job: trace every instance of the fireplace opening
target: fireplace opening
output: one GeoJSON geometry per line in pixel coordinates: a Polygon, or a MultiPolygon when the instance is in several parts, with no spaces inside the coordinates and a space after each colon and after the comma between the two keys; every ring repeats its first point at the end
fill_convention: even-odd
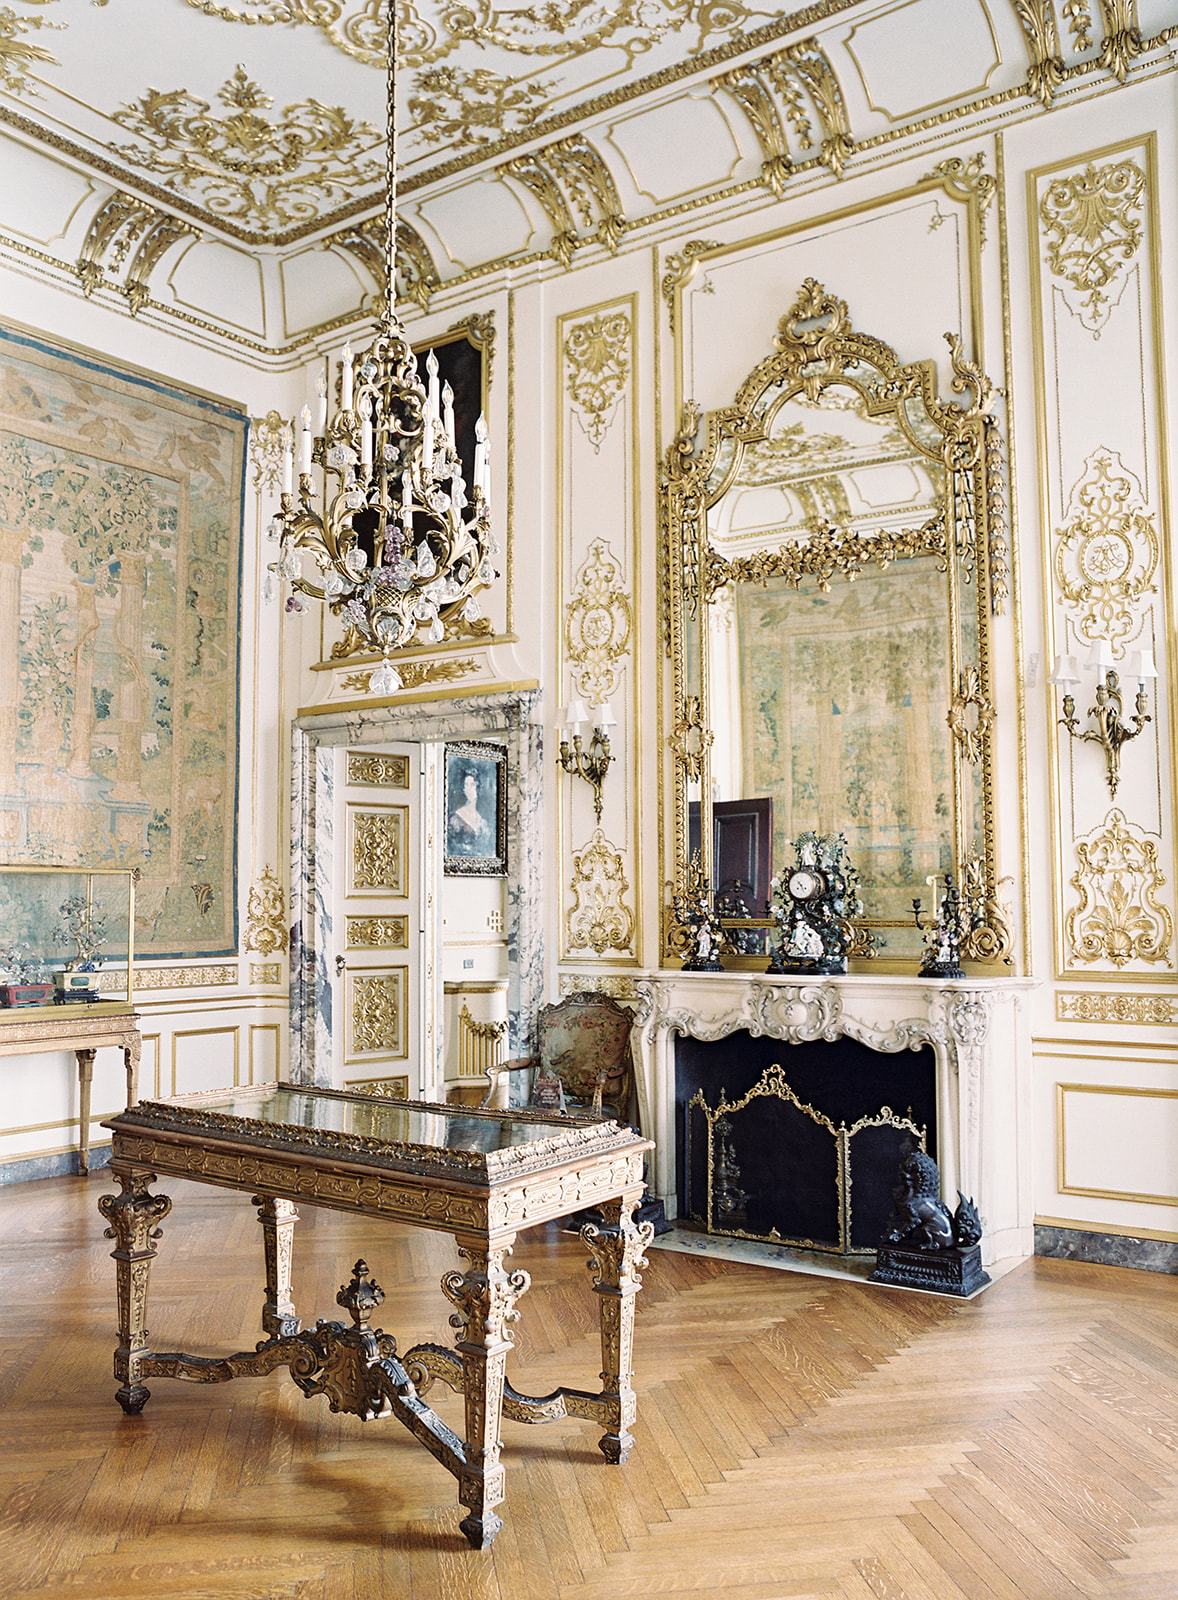
{"type": "Polygon", "coordinates": [[[904,1154],[916,1146],[936,1157],[936,1060],[930,1047],[886,1055],[848,1038],[799,1044],[735,1033],[715,1042],[680,1037],[676,1044],[676,1103],[680,1217],[692,1219],[709,1232],[846,1254],[874,1252],[892,1214],[892,1189],[904,1154]]]}

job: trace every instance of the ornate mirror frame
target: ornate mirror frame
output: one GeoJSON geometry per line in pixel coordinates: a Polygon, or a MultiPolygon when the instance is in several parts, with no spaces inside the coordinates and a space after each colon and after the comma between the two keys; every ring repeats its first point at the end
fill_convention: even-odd
{"type": "MultiPolygon", "coordinates": [[[[672,664],[674,710],[664,774],[670,785],[670,857],[662,939],[664,959],[682,956],[688,931],[675,919],[674,900],[712,881],[711,750],[715,733],[708,723],[708,602],[726,584],[781,578],[791,588],[810,576],[823,591],[873,565],[883,570],[910,557],[936,555],[947,578],[950,703],[946,704],[953,792],[952,855],[958,882],[975,897],[983,916],[962,953],[973,961],[1007,961],[1014,944],[1009,912],[1001,902],[996,860],[990,618],[1002,614],[1010,590],[1001,437],[992,409],[999,393],[979,368],[964,357],[958,336],[946,333],[958,402],[941,400],[933,359],[903,363],[883,341],[853,330],[846,303],[809,278],[778,326],[773,352],[752,370],[730,405],[704,415],[690,400],[666,458],[660,491],[664,649],[672,664]],[[728,560],[709,540],[708,512],[737,480],[747,448],[769,439],[778,410],[795,396],[816,405],[829,385],[856,390],[864,417],[887,419],[902,432],[914,455],[941,469],[940,506],[921,526],[865,534],[811,518],[807,537],[728,560]],[[689,803],[694,785],[700,801],[699,863],[689,861],[689,803]],[[973,784],[980,815],[974,838],[965,837],[963,795],[966,782],[973,784]],[[963,623],[976,641],[976,650],[963,650],[963,623]]],[[[868,906],[851,954],[871,955],[873,923],[868,906]]],[[[876,929],[913,925],[876,920],[876,929]]]]}

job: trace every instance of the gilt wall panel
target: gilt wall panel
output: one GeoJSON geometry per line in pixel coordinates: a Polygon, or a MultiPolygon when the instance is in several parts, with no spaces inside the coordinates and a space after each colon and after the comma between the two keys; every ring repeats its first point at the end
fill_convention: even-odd
{"type": "Polygon", "coordinates": [[[1095,739],[1083,740],[1062,727],[1064,688],[1046,687],[1052,802],[1056,974],[1126,981],[1167,978],[1175,965],[1173,810],[1170,725],[1170,602],[1159,283],[1157,151],[1152,137],[1102,146],[1027,173],[1027,190],[1040,456],[1046,660],[1076,656],[1082,680],[1073,690],[1077,734],[1093,730],[1098,673],[1085,667],[1092,645],[1107,640],[1124,695],[1120,723],[1134,735],[1120,748],[1118,775],[1095,739]],[[1146,686],[1148,720],[1133,734],[1138,680],[1129,681],[1133,651],[1152,650],[1160,677],[1146,686]]]}
{"type": "Polygon", "coordinates": [[[558,643],[559,704],[580,697],[592,714],[607,701],[618,724],[609,730],[611,762],[602,787],[602,814],[596,817],[592,787],[582,778],[559,774],[561,852],[561,958],[613,962],[638,959],[633,805],[636,788],[634,634],[637,611],[633,528],[638,464],[636,401],[637,300],[630,296],[557,318],[557,352],[561,423],[558,460],[560,637],[558,643]]]}

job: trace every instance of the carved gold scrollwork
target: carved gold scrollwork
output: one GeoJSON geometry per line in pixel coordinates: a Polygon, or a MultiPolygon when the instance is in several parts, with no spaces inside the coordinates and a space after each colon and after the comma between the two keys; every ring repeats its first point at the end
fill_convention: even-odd
{"type": "Polygon", "coordinates": [[[985,215],[996,193],[996,179],[984,170],[985,157],[983,152],[976,152],[973,156],[966,158],[955,157],[946,159],[931,170],[922,181],[939,179],[947,191],[957,199],[976,202],[978,210],[979,242],[985,244],[985,215]]]}
{"type": "Polygon", "coordinates": [[[715,240],[690,240],[684,246],[682,252],[669,254],[664,260],[665,271],[661,283],[661,292],[667,307],[672,332],[674,332],[674,301],[675,291],[689,281],[697,267],[699,257],[708,251],[720,247],[715,240]]]}
{"type": "Polygon", "coordinates": [[[1160,558],[1160,545],[1152,516],[1146,511],[1139,482],[1115,451],[1101,447],[1085,460],[1083,472],[1071,491],[1066,523],[1056,531],[1054,565],[1061,596],[1070,610],[1078,634],[1089,642],[1108,638],[1117,659],[1124,655],[1125,642],[1137,633],[1141,620],[1136,608],[1143,595],[1155,591],[1154,578],[1160,558]]]}
{"type": "Polygon", "coordinates": [[[535,152],[514,157],[496,170],[519,181],[538,199],[552,226],[553,236],[548,253],[567,269],[573,253],[584,241],[574,213],[587,233],[614,254],[626,225],[617,188],[607,166],[593,146],[581,135],[573,135],[535,152]]]}
{"type": "Polygon", "coordinates": [[[347,758],[347,781],[351,784],[358,784],[405,789],[409,788],[409,760],[408,755],[349,752],[347,758]]]}
{"type": "Polygon", "coordinates": [[[1064,302],[1085,328],[1099,336],[1120,293],[1123,270],[1136,254],[1143,240],[1142,212],[1146,178],[1139,166],[1130,157],[1098,168],[1089,162],[1083,172],[1055,178],[1045,190],[1038,209],[1047,243],[1046,258],[1049,270],[1071,287],[1062,291],[1064,302]]]}
{"type": "MultiPolygon", "coordinates": [[[[397,300],[416,303],[423,312],[428,312],[432,296],[441,286],[441,279],[428,249],[418,233],[404,219],[398,219],[396,226],[396,258],[398,279],[397,300]]],[[[352,255],[363,265],[374,281],[377,298],[382,301],[387,289],[387,246],[386,223],[383,215],[375,215],[328,236],[327,243],[352,255]]]]}
{"type": "Polygon", "coordinates": [[[351,1014],[353,1047],[358,1052],[380,1051],[395,1054],[404,1054],[404,998],[405,980],[403,970],[394,973],[369,976],[358,974],[353,976],[351,1014]]]}
{"type": "Polygon", "coordinates": [[[630,346],[632,331],[630,317],[624,312],[617,310],[599,314],[572,327],[565,338],[566,385],[569,398],[580,414],[581,423],[595,451],[599,451],[621,394],[630,380],[631,368],[630,346]]]}
{"type": "Polygon", "coordinates": [[[957,691],[953,699],[947,719],[951,732],[961,747],[964,758],[974,766],[980,762],[985,743],[995,719],[995,708],[981,691],[980,677],[976,669],[971,667],[960,671],[957,691]]]}
{"type": "Polygon", "coordinates": [[[1030,53],[1027,88],[1045,107],[1049,107],[1064,77],[1065,68],[1061,53],[1053,0],[1012,0],[1023,29],[1030,53]]]}
{"type": "Polygon", "coordinates": [[[722,75],[716,82],[739,102],[752,124],[762,149],[762,181],[779,197],[793,166],[786,127],[791,128],[801,153],[817,147],[822,161],[840,178],[854,147],[841,88],[829,60],[814,39],[799,41],[754,62],[744,64],[722,75]],[[817,139],[811,113],[819,125],[817,139]]]}
{"type": "Polygon", "coordinates": [[[271,410],[262,418],[251,418],[249,437],[249,453],[253,468],[253,487],[262,493],[277,493],[280,489],[284,448],[291,439],[290,423],[275,410],[271,410]]]}
{"type": "Polygon", "coordinates": [[[963,897],[981,908],[984,920],[981,925],[971,930],[961,944],[964,959],[987,962],[1006,961],[1012,956],[1014,948],[1013,916],[1009,902],[1002,894],[1002,890],[1014,881],[1008,876],[991,885],[987,882],[985,861],[979,855],[969,855],[964,860],[961,876],[963,897]]]}
{"type": "Polygon", "coordinates": [[[1115,75],[1120,83],[1125,83],[1130,65],[1145,48],[1143,37],[1137,22],[1137,0],[1099,0],[1104,21],[1105,35],[1099,57],[1099,64],[1115,75]]]}
{"type": "Polygon", "coordinates": [[[605,540],[593,540],[575,580],[576,592],[567,609],[565,632],[566,646],[578,693],[592,704],[599,704],[617,692],[621,663],[628,649],[633,625],[632,601],[621,586],[622,569],[614,559],[605,540]]]}
{"type": "Polygon", "coordinates": [[[592,948],[599,956],[609,949],[632,952],[634,915],[623,899],[629,889],[623,857],[614,850],[602,831],[597,829],[585,849],[573,856],[572,905],[567,918],[567,943],[570,950],[592,948]]]}
{"type": "Polygon", "coordinates": [[[404,894],[404,864],[402,852],[403,816],[401,807],[390,813],[357,811],[354,815],[352,878],[354,889],[386,889],[394,893],[404,894]]]}
{"type": "Polygon", "coordinates": [[[1173,938],[1173,921],[1169,910],[1157,897],[1166,880],[1159,866],[1159,846],[1114,807],[1103,826],[1075,844],[1079,867],[1070,880],[1080,897],[1080,904],[1069,909],[1064,928],[1073,957],[1084,962],[1109,962],[1121,968],[1133,960],[1174,965],[1169,953],[1173,938]]]}
{"type": "Polygon", "coordinates": [[[496,337],[496,331],[493,311],[471,314],[451,325],[448,331],[452,333],[465,333],[470,344],[481,353],[483,359],[485,387],[489,390],[491,386],[496,337]]]}
{"type": "Polygon", "coordinates": [[[266,955],[287,948],[286,912],[284,891],[273,870],[268,864],[263,870],[260,881],[250,889],[247,905],[247,920],[244,938],[244,949],[266,955]]]}
{"type": "Polygon", "coordinates": [[[668,741],[678,761],[682,764],[688,779],[697,780],[701,774],[703,756],[710,747],[714,738],[713,731],[703,725],[700,696],[688,695],[685,701],[682,715],[677,720],[668,741]]]}
{"type": "Polygon", "coordinates": [[[404,916],[366,917],[347,916],[346,921],[346,941],[349,948],[408,948],[408,918],[404,916]]]}

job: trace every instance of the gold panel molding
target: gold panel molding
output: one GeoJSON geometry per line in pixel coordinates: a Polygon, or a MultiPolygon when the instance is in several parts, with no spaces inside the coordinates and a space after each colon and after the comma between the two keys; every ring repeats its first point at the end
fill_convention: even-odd
{"type": "Polygon", "coordinates": [[[1067,1100],[1069,1096],[1088,1096],[1115,1097],[1128,1100],[1153,1100],[1159,1103],[1158,1117],[1161,1105],[1178,1100],[1178,1090],[1160,1088],[1067,1082],[1056,1082],[1056,1136],[1057,1188],[1059,1193],[1114,1200],[1122,1202],[1178,1206],[1178,1193],[1153,1193],[1109,1188],[1091,1184],[1086,1185],[1070,1180],[1068,1174],[1067,1100]]]}
{"type": "Polygon", "coordinates": [[[573,855],[572,904],[567,916],[566,945],[569,950],[592,948],[598,956],[611,949],[633,954],[634,915],[623,899],[629,889],[623,857],[614,849],[601,830],[597,829],[585,849],[573,855]]]}
{"type": "MultiPolygon", "coordinates": [[[[136,962],[134,980],[136,994],[142,991],[214,987],[232,987],[238,984],[238,969],[236,965],[225,965],[190,967],[145,967],[136,962]]],[[[126,974],[113,970],[99,975],[99,989],[121,990],[125,988],[126,974]]]]}
{"type": "Polygon", "coordinates": [[[1075,1021],[1119,1025],[1171,1025],[1178,1022],[1178,998],[1161,995],[1095,991],[1056,991],[1056,1019],[1060,1021],[1075,1021]]]}
{"type": "Polygon", "coordinates": [[[1120,294],[1126,270],[1143,242],[1142,214],[1146,187],[1145,173],[1129,157],[1098,167],[1089,163],[1082,173],[1054,178],[1040,200],[1039,213],[1046,244],[1045,261],[1052,274],[1069,286],[1061,292],[1070,312],[1094,335],[1100,334],[1120,294]]]}
{"type": "Polygon", "coordinates": [[[578,693],[594,705],[616,694],[620,679],[620,665],[629,648],[633,625],[633,608],[629,597],[621,586],[623,574],[605,539],[593,540],[575,581],[576,592],[566,611],[565,642],[578,693]]]}
{"type": "Polygon", "coordinates": [[[407,893],[407,864],[406,853],[407,807],[390,807],[379,810],[364,810],[357,807],[348,807],[351,830],[351,890],[356,891],[381,891],[400,897],[407,893]]]}
{"type": "Polygon", "coordinates": [[[346,942],[349,949],[408,948],[408,916],[367,917],[346,916],[346,942]]]}
{"type": "Polygon", "coordinates": [[[348,1010],[351,1034],[349,1056],[378,1053],[402,1057],[406,1054],[405,1015],[407,983],[407,968],[396,968],[389,972],[376,974],[353,973],[349,975],[350,999],[348,1010]]]}
{"type": "Polygon", "coordinates": [[[630,380],[632,323],[629,316],[622,310],[603,312],[574,325],[566,336],[563,349],[566,366],[566,386],[570,401],[580,413],[582,425],[595,450],[599,452],[619,398],[630,380]]]}
{"type": "Polygon", "coordinates": [[[1169,910],[1157,897],[1166,880],[1158,864],[1159,845],[1126,819],[1116,807],[1110,811],[1103,827],[1075,843],[1079,867],[1070,880],[1080,897],[1080,904],[1069,910],[1064,923],[1071,956],[1086,963],[1110,963],[1120,969],[1133,960],[1172,965],[1173,921],[1169,910]]]}
{"type": "Polygon", "coordinates": [[[409,788],[409,756],[399,754],[370,754],[349,752],[347,759],[347,783],[386,787],[404,790],[409,788]]]}
{"type": "Polygon", "coordinates": [[[249,970],[249,980],[251,985],[275,985],[281,983],[282,973],[281,963],[276,962],[270,963],[251,963],[249,970]]]}
{"type": "Polygon", "coordinates": [[[383,1077],[345,1080],[344,1089],[350,1092],[388,1099],[406,1099],[409,1094],[409,1080],[407,1074],[396,1074],[383,1077]]]}
{"type": "Polygon", "coordinates": [[[1123,657],[1125,642],[1137,634],[1141,620],[1135,609],[1144,594],[1157,592],[1153,581],[1160,557],[1160,546],[1152,515],[1146,511],[1139,482],[1114,450],[1101,447],[1085,460],[1083,472],[1071,491],[1064,527],[1056,530],[1055,571],[1062,599],[1070,611],[1078,634],[1088,642],[1107,638],[1116,657],[1123,657]]]}
{"type": "Polygon", "coordinates": [[[264,868],[259,882],[250,888],[247,905],[247,920],[243,946],[245,950],[267,955],[287,948],[286,912],[284,891],[272,868],[267,864],[264,868]]]}

